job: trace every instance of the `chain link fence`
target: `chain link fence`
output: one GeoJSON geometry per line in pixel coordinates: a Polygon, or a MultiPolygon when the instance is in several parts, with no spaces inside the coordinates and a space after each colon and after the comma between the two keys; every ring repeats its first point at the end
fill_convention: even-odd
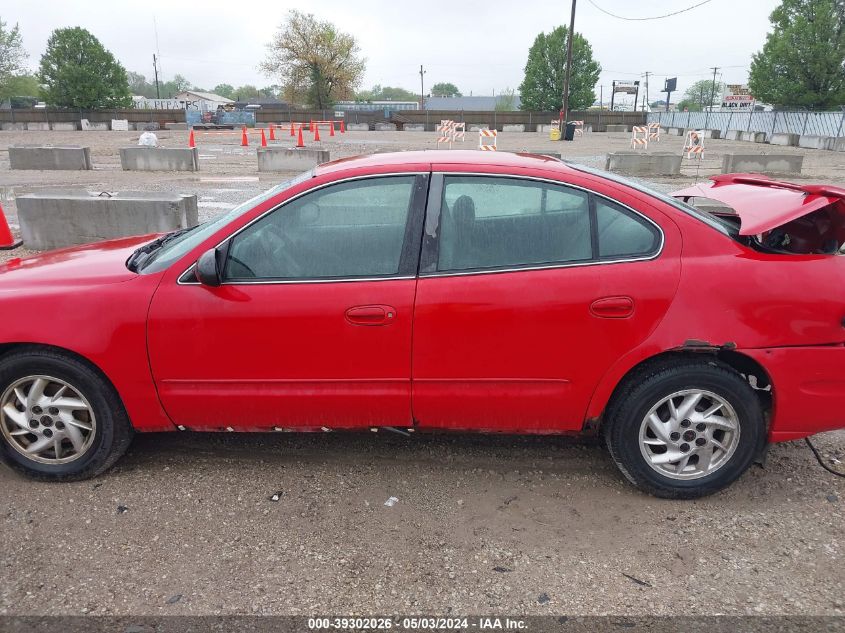
{"type": "Polygon", "coordinates": [[[839,137],[845,135],[845,108],[841,111],[826,112],[791,111],[711,112],[652,112],[648,114],[648,122],[659,122],[661,126],[691,129],[719,129],[723,137],[728,130],[734,130],[765,133],[767,141],[771,139],[771,135],[777,133],[785,133],[831,137],[839,137]]]}

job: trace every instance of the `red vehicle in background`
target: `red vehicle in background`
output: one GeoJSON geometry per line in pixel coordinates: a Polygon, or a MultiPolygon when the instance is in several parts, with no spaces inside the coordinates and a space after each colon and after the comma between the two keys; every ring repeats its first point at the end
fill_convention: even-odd
{"type": "Polygon", "coordinates": [[[37,255],[0,265],[0,450],[5,461],[21,472],[44,479],[78,479],[102,473],[119,458],[135,431],[304,431],[394,429],[535,434],[602,434],[625,477],[644,490],[663,497],[687,498],[710,494],[737,479],[769,442],[790,440],[845,426],[845,261],[839,254],[845,240],[845,189],[800,185],[735,174],[667,196],[617,177],[543,156],[449,151],[385,154],[334,161],[281,185],[212,222],[172,234],[124,239],[37,255]],[[678,200],[711,199],[710,212],[678,200]]]}

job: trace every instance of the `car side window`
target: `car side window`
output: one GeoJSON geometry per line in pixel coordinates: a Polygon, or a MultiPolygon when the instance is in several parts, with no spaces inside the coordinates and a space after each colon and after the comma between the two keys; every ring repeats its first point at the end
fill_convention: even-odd
{"type": "Polygon", "coordinates": [[[401,254],[414,191],[415,176],[388,176],[347,182],[329,186],[304,195],[271,212],[234,237],[228,251],[224,272],[224,280],[346,278],[396,275],[399,271],[401,254]]]}
{"type": "Polygon", "coordinates": [[[659,246],[660,232],[652,225],[623,207],[603,198],[596,197],[595,209],[599,256],[601,258],[648,255],[656,251],[659,246]]]}
{"type": "Polygon", "coordinates": [[[440,237],[437,269],[441,271],[448,271],[525,266],[552,263],[588,260],[592,258],[589,194],[566,186],[514,178],[475,176],[445,176],[441,206],[440,237]]]}

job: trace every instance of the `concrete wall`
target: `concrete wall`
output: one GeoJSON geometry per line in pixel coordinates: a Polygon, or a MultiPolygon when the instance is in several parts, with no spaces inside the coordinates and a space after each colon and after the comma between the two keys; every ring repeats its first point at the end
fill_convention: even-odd
{"type": "Polygon", "coordinates": [[[405,124],[403,127],[403,131],[421,132],[425,132],[425,124],[405,124]]]}
{"type": "Polygon", "coordinates": [[[91,170],[90,148],[76,146],[58,147],[11,146],[8,149],[11,169],[24,170],[91,170]]]}
{"type": "Polygon", "coordinates": [[[26,129],[26,124],[22,122],[3,122],[0,126],[1,131],[22,131],[26,129]]]}
{"type": "Polygon", "coordinates": [[[686,131],[685,128],[669,128],[667,132],[668,135],[683,136],[684,136],[686,131]]]}
{"type": "Polygon", "coordinates": [[[739,140],[750,142],[761,143],[765,143],[766,139],[766,133],[764,132],[745,131],[741,133],[739,140]]]}
{"type": "Polygon", "coordinates": [[[160,124],[157,122],[147,122],[143,123],[135,123],[135,130],[140,131],[156,131],[160,130],[160,124]]]}
{"type": "Polygon", "coordinates": [[[620,151],[607,154],[605,170],[635,175],[648,176],[679,175],[680,171],[682,156],[667,152],[658,152],[649,154],[632,151],[620,151]]]}
{"type": "Polygon", "coordinates": [[[833,147],[833,151],[841,152],[845,152],[845,137],[838,137],[834,139],[833,147]]]}
{"type": "Polygon", "coordinates": [[[502,126],[502,132],[525,132],[525,124],[507,124],[502,126]]]}
{"type": "Polygon", "coordinates": [[[197,205],[196,196],[183,196],[174,194],[139,192],[125,192],[114,194],[110,197],[83,191],[56,191],[18,196],[16,201],[22,237],[27,248],[38,250],[45,250],[126,236],[166,232],[197,225],[197,205]]]}
{"type": "Polygon", "coordinates": [[[199,171],[198,148],[166,148],[142,146],[131,147],[120,148],[121,165],[123,170],[144,171],[199,171]]]}
{"type": "Polygon", "coordinates": [[[727,154],[723,156],[722,173],[755,173],[800,175],[803,162],[803,155],[795,154],[727,154]]]}
{"type": "Polygon", "coordinates": [[[348,123],[345,127],[347,131],[369,131],[369,124],[365,123],[348,123]]]}
{"type": "Polygon", "coordinates": [[[738,130],[730,130],[730,129],[726,131],[724,138],[727,140],[741,140],[742,131],[738,130]]]}
{"type": "Polygon", "coordinates": [[[30,122],[26,124],[26,129],[32,131],[50,131],[50,124],[46,122],[30,122]]]}
{"type": "Polygon", "coordinates": [[[707,129],[703,131],[705,138],[716,139],[720,139],[721,134],[721,130],[717,129],[707,129]]]}
{"type": "Polygon", "coordinates": [[[330,154],[328,150],[323,150],[307,148],[292,148],[268,147],[258,149],[257,153],[258,163],[258,171],[304,171],[330,160],[330,154]]]}
{"type": "Polygon", "coordinates": [[[630,132],[630,126],[626,125],[616,124],[610,124],[606,126],[606,132],[611,133],[626,132],[630,132]]]}
{"type": "Polygon", "coordinates": [[[78,128],[76,122],[57,122],[52,124],[53,131],[76,131],[78,128]]]}
{"type": "Polygon", "coordinates": [[[769,142],[771,145],[784,146],[798,146],[799,135],[791,133],[773,133],[769,142]]]}
{"type": "Polygon", "coordinates": [[[188,128],[187,123],[179,122],[173,122],[169,123],[165,123],[165,130],[187,130],[188,128]]]}
{"type": "Polygon", "coordinates": [[[390,123],[376,123],[374,127],[376,131],[396,131],[396,124],[390,123]]]}
{"type": "Polygon", "coordinates": [[[111,119],[111,131],[129,131],[129,124],[128,120],[124,119],[111,119]]]}
{"type": "Polygon", "coordinates": [[[834,138],[832,137],[811,135],[801,135],[798,140],[798,146],[804,148],[832,150],[834,146],[834,138]]]}

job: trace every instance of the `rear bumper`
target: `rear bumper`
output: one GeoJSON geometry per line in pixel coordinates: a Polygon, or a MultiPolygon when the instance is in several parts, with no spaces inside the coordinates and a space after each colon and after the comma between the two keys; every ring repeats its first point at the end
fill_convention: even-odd
{"type": "Polygon", "coordinates": [[[798,439],[817,433],[845,427],[845,345],[828,346],[773,348],[765,349],[743,349],[738,351],[758,361],[768,372],[772,382],[773,398],[773,414],[768,440],[775,442],[798,439]]]}

